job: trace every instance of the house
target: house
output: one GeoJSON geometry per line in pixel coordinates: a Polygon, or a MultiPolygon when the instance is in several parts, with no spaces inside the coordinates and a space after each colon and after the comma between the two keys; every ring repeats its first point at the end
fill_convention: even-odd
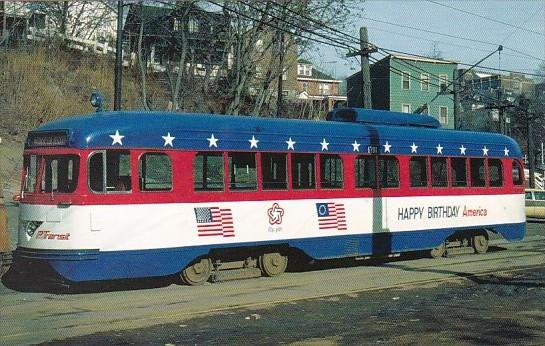
{"type": "Polygon", "coordinates": [[[0,38],[4,40],[8,38],[10,44],[24,39],[41,41],[45,40],[62,39],[69,47],[83,50],[94,49],[105,53],[111,51],[115,41],[117,20],[116,9],[104,2],[5,2],[0,2],[0,38]]]}
{"type": "MultiPolygon", "coordinates": [[[[472,70],[464,75],[464,80],[465,88],[470,91],[480,92],[483,91],[492,93],[497,97],[503,98],[510,102],[514,102],[517,97],[523,94],[528,97],[531,97],[535,91],[535,83],[532,79],[528,78],[524,75],[519,73],[499,74],[472,70]]],[[[465,70],[460,70],[461,72],[465,72],[465,70]]]]}
{"type": "MultiPolygon", "coordinates": [[[[444,128],[454,128],[454,101],[448,91],[452,89],[450,84],[457,67],[457,62],[410,55],[397,54],[388,56],[370,66],[372,108],[409,113],[418,111],[422,114],[427,114],[438,119],[444,128]]],[[[361,71],[347,78],[348,107],[363,107],[361,71]]]]}
{"type": "Polygon", "coordinates": [[[295,89],[295,94],[297,99],[308,104],[311,110],[320,113],[325,113],[342,104],[346,103],[347,97],[340,94],[339,87],[342,82],[315,68],[312,62],[304,59],[299,59],[297,63],[297,73],[295,89]]]}
{"type": "Polygon", "coordinates": [[[164,71],[169,62],[178,61],[182,51],[187,53],[186,68],[193,68],[193,74],[203,76],[208,75],[215,76],[219,73],[220,67],[231,50],[223,36],[229,28],[229,21],[224,13],[207,11],[196,4],[187,4],[183,2],[176,4],[156,4],[141,2],[130,5],[124,29],[125,40],[128,51],[135,57],[140,43],[144,60],[147,62],[147,66],[157,71],[164,71]],[[140,42],[140,29],[142,29],[142,37],[140,42]]]}

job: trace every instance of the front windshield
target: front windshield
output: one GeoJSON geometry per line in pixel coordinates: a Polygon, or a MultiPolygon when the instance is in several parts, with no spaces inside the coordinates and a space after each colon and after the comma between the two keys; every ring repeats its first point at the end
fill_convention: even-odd
{"type": "Polygon", "coordinates": [[[25,177],[23,191],[28,192],[35,192],[50,193],[54,192],[61,193],[73,193],[76,187],[79,168],[79,158],[75,155],[53,155],[49,156],[29,155],[25,157],[25,177]],[[39,187],[37,186],[39,181],[39,187]]]}

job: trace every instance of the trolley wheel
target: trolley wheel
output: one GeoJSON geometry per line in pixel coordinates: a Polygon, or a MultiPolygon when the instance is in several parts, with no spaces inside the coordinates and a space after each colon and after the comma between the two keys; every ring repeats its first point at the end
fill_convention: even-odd
{"type": "Polygon", "coordinates": [[[180,276],[183,282],[189,285],[201,285],[205,283],[210,278],[212,271],[212,261],[208,258],[202,258],[185,268],[180,274],[180,276]]]}
{"type": "Polygon", "coordinates": [[[439,258],[444,256],[446,252],[446,246],[444,241],[442,244],[437,247],[430,250],[430,256],[433,258],[439,258]]]}
{"type": "Polygon", "coordinates": [[[478,254],[482,254],[487,252],[489,246],[488,239],[486,236],[481,234],[482,235],[478,235],[474,236],[472,241],[474,250],[478,254]]]}
{"type": "Polygon", "coordinates": [[[286,270],[288,262],[288,257],[284,256],[279,253],[265,253],[259,257],[259,262],[258,260],[259,267],[263,275],[270,277],[277,276],[281,274],[286,270]]]}

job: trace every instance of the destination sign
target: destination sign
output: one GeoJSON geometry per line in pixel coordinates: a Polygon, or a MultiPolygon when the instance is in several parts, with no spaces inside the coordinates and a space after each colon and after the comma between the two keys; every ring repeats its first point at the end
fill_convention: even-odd
{"type": "Polygon", "coordinates": [[[44,147],[67,146],[67,132],[35,132],[33,133],[29,133],[27,141],[27,146],[31,148],[38,147],[44,147]]]}

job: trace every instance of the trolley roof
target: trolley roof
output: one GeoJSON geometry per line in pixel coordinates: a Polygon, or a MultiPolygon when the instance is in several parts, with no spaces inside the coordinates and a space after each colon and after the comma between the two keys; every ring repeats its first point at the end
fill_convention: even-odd
{"type": "Polygon", "coordinates": [[[365,121],[361,119],[362,110],[357,110],[358,116],[355,121],[315,121],[226,115],[136,111],[104,112],[64,118],[45,124],[30,132],[25,147],[57,146],[63,145],[75,148],[152,148],[156,149],[261,151],[400,154],[493,157],[521,157],[520,148],[513,139],[499,134],[448,130],[420,126],[411,119],[412,115],[390,112],[366,110],[373,121],[365,121]],[[401,123],[380,124],[376,120],[380,116],[388,116],[388,112],[394,115],[401,123]]]}

